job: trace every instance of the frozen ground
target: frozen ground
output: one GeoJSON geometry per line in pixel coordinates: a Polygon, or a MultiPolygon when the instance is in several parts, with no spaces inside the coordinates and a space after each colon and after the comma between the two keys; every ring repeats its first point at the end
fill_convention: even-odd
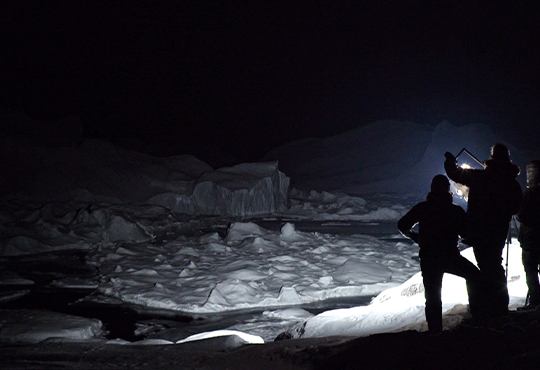
{"type": "MultiPolygon", "coordinates": [[[[352,133],[320,141],[309,141],[278,149],[267,158],[272,161],[215,170],[190,156],[158,159],[121,150],[102,143],[90,142],[81,147],[49,151],[15,146],[1,149],[14,155],[23,148],[21,165],[10,169],[16,181],[1,183],[8,196],[2,198],[0,210],[0,287],[0,342],[5,343],[89,343],[133,345],[186,344],[212,337],[209,346],[224,349],[251,343],[272,342],[278,335],[299,340],[337,336],[353,337],[408,330],[425,331],[423,296],[416,246],[399,235],[394,223],[414,204],[425,197],[431,176],[441,171],[444,149],[450,139],[467,139],[467,147],[488,152],[494,137],[481,124],[457,129],[445,122],[430,132],[426,126],[392,121],[369,125],[352,133]],[[148,320],[136,323],[136,341],[113,336],[102,322],[92,317],[32,309],[16,310],[4,308],[33,294],[36,288],[54,291],[86,291],[80,304],[114,307],[134,307],[142,312],[177,315],[193,320],[179,329],[165,320],[148,320]],[[404,132],[419,143],[413,153],[403,154],[407,145],[397,144],[404,132]],[[352,155],[354,148],[366,146],[372,141],[371,149],[352,155]],[[69,275],[56,272],[57,265],[65,270],[68,263],[73,270],[69,275]],[[46,269],[46,275],[32,274],[32,265],[46,269]],[[278,159],[290,172],[283,173],[274,160],[278,159]],[[76,267],[79,262],[70,258],[83,259],[84,269],[76,267]],[[296,161],[285,161],[287,155],[295,157],[296,161]]],[[[447,275],[443,289],[445,329],[454,328],[467,317],[464,280],[447,275]]],[[[523,304],[526,292],[519,246],[513,238],[509,253],[509,284],[512,309],[523,304]]],[[[470,249],[462,252],[471,259],[470,249]]]]}
{"type": "MultiPolygon", "coordinates": [[[[283,225],[279,228],[263,228],[254,221],[225,223],[223,219],[180,221],[171,214],[164,215],[151,227],[148,220],[158,214],[154,207],[116,213],[114,206],[88,213],[98,215],[105,210],[115,216],[112,229],[87,222],[77,230],[78,246],[85,250],[87,263],[99,272],[97,276],[59,276],[48,283],[50,288],[75,289],[96,289],[83,301],[104,304],[131,304],[143,308],[165,310],[196,318],[210,317],[215,314],[252,312],[250,318],[224,328],[255,336],[269,342],[285,331],[291,337],[319,337],[339,335],[355,336],[413,328],[426,330],[423,313],[423,293],[416,246],[403,238],[395,231],[385,229],[379,234],[354,233],[350,235],[296,231],[291,209],[285,217],[289,220],[259,219],[262,224],[283,225]],[[327,302],[375,296],[370,305],[324,312],[314,317],[310,307],[332,307],[327,302]],[[95,241],[96,235],[110,235],[114,234],[145,236],[139,241],[95,241]]],[[[357,209],[351,221],[343,214],[336,223],[336,214],[328,214],[329,209],[315,207],[310,211],[330,220],[319,225],[334,226],[353,225],[360,216],[367,222],[356,226],[391,225],[406,208],[402,204],[391,207],[370,205],[355,198],[364,208],[363,214],[357,209]]],[[[465,287],[462,279],[448,275],[444,281],[445,326],[450,329],[467,316],[465,287]]],[[[526,290],[518,245],[514,239],[510,249],[509,281],[513,308],[523,304],[526,290]]],[[[29,224],[21,224],[18,237],[33,240],[51,251],[65,246],[53,238],[39,240],[29,237],[38,235],[40,230],[59,230],[60,225],[38,218],[29,224]]],[[[73,327],[81,329],[51,328],[50,337],[102,339],[105,333],[92,320],[82,325],[74,318],[73,327]]],[[[10,258],[29,256],[26,247],[19,250],[11,247],[0,261],[4,266],[0,281],[1,285],[29,287],[33,282],[9,270],[10,258]]],[[[40,341],[47,329],[35,323],[16,329],[4,329],[1,341],[40,341]],[[14,330],[22,333],[17,336],[10,334],[14,330]],[[30,332],[36,327],[35,339],[30,332]]],[[[187,338],[190,331],[163,332],[161,339],[159,331],[150,325],[138,329],[143,333],[151,333],[152,340],[163,340],[169,343],[187,338]]],[[[28,292],[27,287],[3,296],[6,301],[28,292]]],[[[28,320],[9,322],[10,312],[4,312],[3,328],[28,320]]],[[[334,203],[333,211],[350,207],[351,200],[344,202],[341,195],[341,207],[334,203]]],[[[37,320],[47,326],[53,321],[51,317],[37,320]]],[[[69,317],[53,316],[63,323],[71,321],[69,317]]],[[[34,259],[50,258],[50,254],[35,255],[34,259]]],[[[313,203],[323,195],[312,192],[313,203]]],[[[469,248],[463,254],[474,261],[469,248]]],[[[305,216],[298,214],[296,220],[300,225],[305,216]]],[[[38,318],[40,313],[33,313],[26,318],[38,318]]]]}
{"type": "MultiPolygon", "coordinates": [[[[351,225],[359,219],[375,221],[382,217],[385,222],[396,219],[406,208],[401,205],[388,206],[371,204],[360,198],[313,193],[309,195],[309,207],[305,206],[306,199],[300,200],[279,218],[266,218],[245,222],[220,219],[198,219],[182,220],[174,214],[156,206],[142,207],[89,206],[78,204],[79,209],[66,212],[67,205],[52,204],[24,210],[19,206],[10,213],[22,221],[11,225],[10,231],[14,236],[4,245],[3,264],[6,268],[0,278],[3,285],[25,285],[34,283],[9,270],[9,259],[34,255],[36,259],[51,258],[51,254],[36,255],[32,252],[51,252],[76,247],[87,251],[86,262],[99,272],[98,276],[59,276],[48,283],[50,287],[66,289],[98,288],[84,300],[104,304],[132,304],[147,308],[173,311],[193,317],[236,311],[258,312],[258,323],[233,324],[233,329],[247,329],[269,341],[292,325],[312,315],[303,306],[314,306],[332,299],[371,297],[390,287],[400,285],[418,271],[416,248],[393,232],[383,234],[384,238],[358,233],[351,235],[297,231],[294,222],[306,220],[306,210],[330,221],[318,223],[320,229],[351,225]],[[257,225],[257,221],[274,227],[267,229],[257,225]],[[70,214],[67,224],[65,214],[70,214]]],[[[14,292],[3,299],[15,299],[14,292]]]]}

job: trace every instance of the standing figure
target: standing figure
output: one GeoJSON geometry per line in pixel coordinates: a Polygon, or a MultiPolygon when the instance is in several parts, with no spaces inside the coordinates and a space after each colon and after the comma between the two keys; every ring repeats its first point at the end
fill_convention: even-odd
{"type": "Polygon", "coordinates": [[[519,167],[511,162],[509,149],[503,144],[497,142],[491,149],[491,157],[484,162],[485,170],[471,169],[465,169],[457,166],[456,159],[451,153],[446,152],[444,166],[447,174],[450,179],[469,188],[467,214],[467,223],[466,238],[464,242],[472,246],[478,266],[482,276],[482,289],[485,305],[482,309],[483,319],[487,320],[507,315],[509,300],[505,270],[502,264],[502,254],[508,234],[510,220],[519,210],[522,198],[522,190],[516,178],[520,171],[519,167]]]}
{"type": "Polygon", "coordinates": [[[526,276],[526,280],[528,288],[528,296],[526,304],[522,309],[533,309],[540,306],[540,283],[539,279],[540,251],[540,161],[533,161],[526,166],[527,174],[527,188],[523,193],[523,202],[520,210],[517,215],[520,225],[518,239],[522,249],[522,260],[526,276]]]}
{"type": "MultiPolygon", "coordinates": [[[[398,221],[398,228],[403,235],[411,239],[419,245],[419,255],[426,300],[425,313],[430,333],[437,333],[442,331],[442,308],[441,291],[444,272],[460,276],[466,279],[469,292],[473,286],[478,284],[480,277],[480,273],[476,266],[461,255],[458,249],[459,236],[464,232],[466,220],[464,210],[458,205],[454,204],[450,190],[450,183],[447,177],[443,175],[436,175],[432,180],[430,192],[427,196],[427,200],[416,205],[398,221]],[[412,229],[418,224],[418,232],[412,229]]],[[[471,312],[474,316],[473,308],[471,304],[471,312]]]]}

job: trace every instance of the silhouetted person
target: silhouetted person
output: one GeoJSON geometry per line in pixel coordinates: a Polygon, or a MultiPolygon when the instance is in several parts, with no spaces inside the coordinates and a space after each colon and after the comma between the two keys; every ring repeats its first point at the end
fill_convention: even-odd
{"type": "MultiPolygon", "coordinates": [[[[465,211],[460,206],[453,203],[449,180],[443,175],[436,175],[432,180],[430,192],[427,196],[427,200],[416,205],[398,221],[398,228],[403,235],[411,239],[419,245],[419,255],[426,300],[425,313],[430,333],[437,333],[442,331],[442,306],[441,295],[442,281],[444,273],[449,273],[466,278],[469,292],[478,284],[480,277],[480,272],[475,265],[461,255],[458,249],[459,235],[463,234],[466,226],[465,211]],[[418,223],[418,232],[412,229],[418,223]]],[[[471,312],[474,316],[474,303],[471,301],[471,312]]]]}
{"type": "Polygon", "coordinates": [[[540,161],[533,161],[527,165],[527,188],[523,193],[523,202],[520,210],[517,216],[520,223],[518,239],[522,249],[522,260],[526,276],[526,280],[528,288],[528,296],[526,304],[522,309],[533,309],[540,306],[540,283],[539,279],[540,251],[540,161]]]}
{"type": "Polygon", "coordinates": [[[508,234],[510,221],[513,215],[518,212],[522,197],[522,190],[516,178],[520,171],[519,167],[511,162],[509,150],[504,144],[496,143],[491,150],[491,157],[484,162],[485,170],[471,169],[465,169],[457,166],[456,159],[451,153],[446,152],[444,166],[447,174],[450,179],[469,188],[468,201],[466,238],[464,242],[472,246],[482,276],[483,284],[481,291],[484,296],[485,306],[482,311],[485,319],[496,318],[507,314],[509,299],[505,271],[502,265],[502,254],[508,234]]]}

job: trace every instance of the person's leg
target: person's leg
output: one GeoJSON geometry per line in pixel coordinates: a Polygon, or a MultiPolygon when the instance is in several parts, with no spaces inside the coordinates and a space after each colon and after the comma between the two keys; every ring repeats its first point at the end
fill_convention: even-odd
{"type": "Polygon", "coordinates": [[[481,274],[483,290],[488,301],[486,303],[490,310],[485,312],[494,317],[496,317],[507,314],[508,309],[509,297],[508,293],[506,276],[504,268],[502,265],[502,252],[504,247],[504,243],[493,244],[475,247],[474,252],[481,274]]]}
{"type": "Polygon", "coordinates": [[[485,315],[484,310],[484,303],[485,299],[483,295],[482,287],[481,283],[482,283],[480,270],[471,262],[462,256],[458,255],[449,259],[444,271],[464,278],[466,280],[467,290],[469,298],[469,306],[471,314],[475,320],[480,322],[483,321],[485,315]]]}
{"type": "Polygon", "coordinates": [[[464,278],[468,281],[475,282],[480,281],[480,270],[471,262],[461,255],[457,255],[447,260],[447,264],[445,267],[444,271],[464,278]]]}
{"type": "Polygon", "coordinates": [[[438,333],[442,331],[442,308],[441,293],[443,272],[441,268],[431,261],[421,260],[421,264],[422,274],[425,292],[426,305],[425,306],[425,313],[426,319],[430,333],[438,333]]]}
{"type": "Polygon", "coordinates": [[[524,268],[526,275],[526,282],[528,287],[529,293],[529,297],[528,306],[536,306],[540,304],[540,283],[538,275],[539,259],[539,253],[534,253],[530,251],[522,250],[522,260],[524,268]]]}
{"type": "Polygon", "coordinates": [[[537,282],[536,288],[538,293],[537,294],[536,298],[538,299],[536,302],[537,306],[540,306],[540,282],[539,275],[538,275],[540,272],[540,251],[537,250],[534,254],[536,263],[536,273],[537,271],[536,278],[536,284],[537,282]]]}

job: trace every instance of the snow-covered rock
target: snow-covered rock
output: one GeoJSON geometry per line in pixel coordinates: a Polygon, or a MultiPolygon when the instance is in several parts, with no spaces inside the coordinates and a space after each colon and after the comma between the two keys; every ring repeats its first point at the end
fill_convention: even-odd
{"type": "Polygon", "coordinates": [[[54,340],[71,341],[95,339],[101,339],[103,334],[102,322],[96,319],[92,319],[58,313],[48,311],[19,309],[17,310],[0,310],[0,342],[5,343],[37,343],[46,340],[54,340]]]}
{"type": "Polygon", "coordinates": [[[0,256],[11,256],[40,253],[55,250],[78,249],[88,249],[98,243],[127,241],[134,242],[152,241],[154,231],[164,222],[172,223],[172,217],[169,212],[158,206],[142,206],[134,207],[75,203],[71,202],[63,203],[49,203],[38,207],[31,204],[24,206],[18,203],[5,202],[1,205],[11,214],[13,223],[1,233],[0,242],[0,256]]]}

